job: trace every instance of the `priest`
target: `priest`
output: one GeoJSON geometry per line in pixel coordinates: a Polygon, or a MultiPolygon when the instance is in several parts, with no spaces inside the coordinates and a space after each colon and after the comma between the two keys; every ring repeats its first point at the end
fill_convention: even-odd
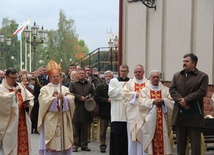
{"type": "Polygon", "coordinates": [[[142,125],[143,119],[140,114],[146,114],[149,109],[143,108],[143,112],[139,107],[139,101],[138,99],[140,90],[145,87],[145,83],[147,80],[144,75],[144,67],[140,64],[139,64],[134,67],[134,78],[128,81],[123,88],[122,95],[123,93],[123,101],[125,105],[125,111],[127,122],[128,143],[128,155],[144,155],[144,151],[142,143],[143,138],[142,135],[142,125]]]}
{"type": "Polygon", "coordinates": [[[67,87],[61,85],[60,78],[60,74],[61,70],[59,65],[55,61],[51,60],[48,64],[46,68],[47,69],[47,73],[50,79],[50,83],[40,89],[39,101],[40,105],[39,109],[38,126],[38,132],[40,133],[39,144],[39,155],[47,155],[45,154],[52,155],[58,154],[67,155],[71,155],[72,151],[73,138],[72,121],[73,114],[75,106],[74,103],[74,95],[70,93],[67,87]]]}
{"type": "Polygon", "coordinates": [[[150,108],[149,112],[146,115],[142,129],[143,133],[143,143],[144,151],[149,155],[159,154],[164,155],[171,155],[172,153],[169,137],[170,131],[171,131],[170,124],[172,113],[172,111],[174,103],[169,93],[169,88],[163,85],[160,81],[160,72],[156,70],[152,70],[154,71],[151,71],[149,80],[146,83],[146,87],[145,87],[141,90],[139,99],[140,103],[140,106],[150,108]]]}
{"type": "Polygon", "coordinates": [[[13,68],[8,68],[6,71],[5,76],[0,87],[0,123],[0,155],[9,155],[7,154],[14,155],[29,155],[31,146],[30,145],[31,122],[29,116],[29,111],[33,105],[33,101],[34,97],[28,90],[19,83],[17,83],[18,75],[17,70],[13,68]]]}

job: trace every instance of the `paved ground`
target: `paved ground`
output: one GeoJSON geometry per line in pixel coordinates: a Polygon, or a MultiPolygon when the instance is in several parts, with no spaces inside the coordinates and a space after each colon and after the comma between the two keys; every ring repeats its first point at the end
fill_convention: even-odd
{"type": "MultiPolygon", "coordinates": [[[[109,131],[108,129],[107,142],[107,148],[106,153],[101,153],[99,147],[100,144],[97,141],[96,143],[96,139],[90,142],[88,146],[91,150],[90,152],[83,151],[79,150],[81,149],[79,148],[78,152],[73,152],[72,155],[109,155],[109,131]]],[[[31,138],[32,150],[32,154],[30,155],[38,155],[38,151],[39,135],[37,134],[31,134],[31,138]]],[[[210,151],[206,151],[205,154],[206,155],[214,155],[214,150],[210,151]]],[[[174,144],[173,149],[173,155],[176,155],[176,148],[174,144]]],[[[95,138],[96,138],[96,134],[95,133],[95,138]]],[[[191,153],[188,154],[191,155],[191,153]]]]}
{"type": "MultiPolygon", "coordinates": [[[[73,152],[72,155],[109,155],[109,136],[110,128],[108,128],[107,133],[107,140],[106,145],[107,143],[107,148],[105,153],[101,153],[99,148],[100,144],[101,143],[97,142],[96,135],[96,127],[95,129],[94,138],[92,138],[92,139],[88,145],[89,149],[90,149],[92,150],[88,152],[86,151],[82,151],[80,147],[78,150],[78,152],[73,152]]],[[[39,135],[37,134],[31,134],[31,140],[32,150],[32,154],[30,155],[38,155],[38,151],[39,139],[39,135]]]]}
{"type": "MultiPolygon", "coordinates": [[[[91,150],[90,152],[82,151],[81,150],[79,147],[78,152],[73,152],[72,155],[101,155],[99,154],[104,155],[109,155],[109,143],[108,141],[106,153],[101,153],[99,147],[100,144],[94,140],[92,140],[88,145],[88,146],[91,150]]],[[[30,155],[38,155],[38,149],[39,135],[37,134],[31,134],[31,138],[32,150],[32,154],[30,155]]]]}

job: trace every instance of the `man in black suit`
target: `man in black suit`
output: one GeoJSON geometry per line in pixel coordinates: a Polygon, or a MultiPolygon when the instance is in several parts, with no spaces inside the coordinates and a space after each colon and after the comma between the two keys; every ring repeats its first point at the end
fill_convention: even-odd
{"type": "Polygon", "coordinates": [[[40,87],[41,87],[48,84],[49,82],[49,78],[46,71],[46,67],[44,67],[43,66],[42,71],[40,76],[38,76],[38,83],[40,87]]]}

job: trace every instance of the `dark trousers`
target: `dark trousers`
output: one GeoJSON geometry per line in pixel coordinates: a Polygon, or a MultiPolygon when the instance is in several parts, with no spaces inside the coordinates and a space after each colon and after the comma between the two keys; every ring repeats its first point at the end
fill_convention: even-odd
{"type": "Polygon", "coordinates": [[[111,123],[110,140],[110,155],[128,155],[128,146],[127,129],[127,123],[125,122],[113,122],[111,123]]]}
{"type": "Polygon", "coordinates": [[[73,123],[73,132],[74,144],[74,148],[76,147],[77,149],[80,145],[82,149],[83,148],[89,147],[88,146],[88,133],[89,123],[87,122],[83,122],[85,123],[73,123]]]}
{"type": "Polygon", "coordinates": [[[100,139],[101,145],[105,145],[106,143],[106,132],[108,127],[109,121],[105,119],[101,119],[100,117],[100,139]]]}
{"type": "Polygon", "coordinates": [[[194,155],[200,155],[201,153],[201,128],[197,127],[192,127],[180,126],[176,126],[175,130],[176,130],[177,147],[177,154],[180,155],[185,155],[186,153],[187,142],[187,138],[189,137],[191,144],[191,154],[194,155]]]}

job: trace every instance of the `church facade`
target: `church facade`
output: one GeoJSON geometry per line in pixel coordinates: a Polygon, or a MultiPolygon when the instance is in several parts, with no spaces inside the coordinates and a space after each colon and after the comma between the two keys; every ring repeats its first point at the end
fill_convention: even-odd
{"type": "Polygon", "coordinates": [[[146,77],[148,77],[151,70],[156,69],[162,73],[162,80],[167,81],[171,81],[175,72],[182,70],[183,66],[182,65],[183,55],[190,52],[196,54],[199,59],[197,68],[209,75],[209,84],[214,84],[214,8],[214,0],[157,0],[155,1],[156,9],[147,7],[139,0],[119,0],[120,5],[119,14],[119,41],[118,45],[119,49],[119,64],[126,64],[130,66],[130,77],[133,77],[133,69],[136,64],[140,64],[144,65],[146,72],[146,77]]]}

